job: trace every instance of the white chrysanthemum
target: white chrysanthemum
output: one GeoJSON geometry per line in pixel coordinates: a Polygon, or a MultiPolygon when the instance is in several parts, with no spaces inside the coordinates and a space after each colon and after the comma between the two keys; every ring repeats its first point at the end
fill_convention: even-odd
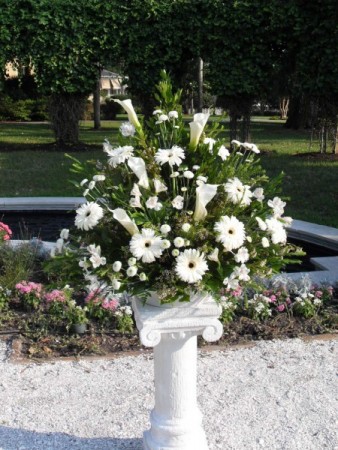
{"type": "Polygon", "coordinates": [[[118,147],[114,149],[110,148],[104,148],[104,150],[107,154],[109,156],[108,163],[115,169],[118,165],[123,163],[131,157],[133,156],[133,152],[134,148],[131,146],[124,146],[122,147],[118,147]]]}
{"type": "Polygon", "coordinates": [[[75,224],[77,228],[87,231],[95,227],[103,216],[103,209],[98,205],[94,202],[88,202],[80,206],[76,211],[75,224]]]}
{"type": "Polygon", "coordinates": [[[113,264],[113,271],[118,272],[121,270],[122,266],[122,265],[121,261],[115,261],[113,264]]]}
{"type": "Polygon", "coordinates": [[[133,257],[132,257],[128,259],[128,266],[132,266],[136,265],[137,261],[137,259],[133,257]]]}
{"type": "Polygon", "coordinates": [[[279,197],[274,197],[274,199],[267,202],[268,206],[270,206],[273,210],[273,214],[275,218],[280,217],[281,217],[284,212],[284,208],[286,205],[286,203],[282,201],[279,197]]]}
{"type": "Polygon", "coordinates": [[[186,158],[185,157],[184,151],[181,147],[175,146],[174,146],[170,149],[159,149],[155,155],[155,160],[158,164],[162,165],[166,163],[167,163],[172,167],[175,165],[180,166],[182,162],[182,160],[186,158]]]}
{"type": "Polygon", "coordinates": [[[278,220],[276,218],[266,219],[267,230],[269,233],[271,237],[271,241],[275,244],[282,243],[282,244],[286,243],[287,237],[287,235],[282,223],[278,220]]]}
{"type": "Polygon", "coordinates": [[[174,244],[176,248],[180,248],[184,246],[185,244],[185,242],[183,238],[181,237],[176,237],[174,240],[174,244]]]}
{"type": "Polygon", "coordinates": [[[165,235],[169,233],[171,230],[171,229],[170,225],[166,224],[163,224],[160,228],[160,232],[165,235]]]}
{"type": "Polygon", "coordinates": [[[244,263],[248,261],[249,259],[249,252],[247,248],[245,247],[240,247],[238,251],[234,258],[237,263],[244,263]]]}
{"type": "Polygon", "coordinates": [[[240,247],[243,245],[245,238],[245,228],[243,223],[239,221],[236,217],[232,216],[222,216],[220,221],[216,223],[214,229],[218,234],[216,240],[222,243],[226,251],[231,251],[240,247]]]}
{"type": "Polygon", "coordinates": [[[183,174],[184,177],[188,179],[190,179],[194,178],[194,176],[193,172],[189,171],[185,171],[183,174]]]}
{"type": "Polygon", "coordinates": [[[143,228],[141,233],[135,234],[132,238],[130,242],[130,249],[132,254],[138,259],[142,259],[142,262],[147,263],[153,262],[162,255],[163,250],[162,245],[162,241],[161,237],[155,235],[155,231],[151,229],[143,228]]]}
{"type": "Polygon", "coordinates": [[[162,243],[161,245],[163,249],[169,249],[171,245],[170,241],[166,239],[164,239],[163,241],[162,239],[162,243]]]}
{"type": "Polygon", "coordinates": [[[231,143],[231,145],[235,147],[236,148],[238,148],[242,146],[243,145],[240,141],[236,140],[232,140],[231,143]]]}
{"type": "Polygon", "coordinates": [[[195,283],[201,280],[204,275],[208,269],[208,266],[203,253],[201,253],[195,249],[187,249],[177,257],[175,270],[179,278],[183,281],[190,283],[195,283]]]}
{"type": "Polygon", "coordinates": [[[176,196],[174,200],[171,202],[173,207],[179,210],[184,208],[184,197],[180,196],[176,196]]]}
{"type": "Polygon", "coordinates": [[[185,232],[188,232],[190,230],[191,226],[189,223],[184,223],[181,228],[183,228],[181,229],[185,232]]]}
{"type": "Polygon", "coordinates": [[[246,149],[249,150],[257,154],[261,153],[260,152],[260,151],[256,145],[252,143],[249,143],[245,142],[241,145],[246,149]]]}
{"type": "Polygon", "coordinates": [[[128,267],[128,268],[126,272],[128,277],[132,277],[136,275],[138,270],[139,269],[135,266],[132,266],[128,267]]]}
{"type": "Polygon", "coordinates": [[[224,162],[230,155],[230,153],[228,149],[223,145],[219,148],[218,153],[218,157],[219,155],[224,162]]]}
{"type": "Polygon", "coordinates": [[[248,205],[251,203],[252,192],[250,190],[250,186],[244,184],[236,177],[229,180],[224,186],[225,191],[227,194],[228,198],[231,202],[235,204],[248,205]]]}
{"type": "Polygon", "coordinates": [[[154,123],[159,124],[160,124],[164,122],[169,120],[169,117],[165,114],[160,114],[157,121],[154,123]]]}
{"type": "Polygon", "coordinates": [[[172,112],[171,110],[168,114],[169,118],[177,119],[178,117],[178,112],[174,110],[172,112]]]}
{"type": "Polygon", "coordinates": [[[123,136],[126,137],[134,136],[135,132],[135,128],[133,124],[129,122],[123,122],[120,127],[120,131],[123,136]]]}

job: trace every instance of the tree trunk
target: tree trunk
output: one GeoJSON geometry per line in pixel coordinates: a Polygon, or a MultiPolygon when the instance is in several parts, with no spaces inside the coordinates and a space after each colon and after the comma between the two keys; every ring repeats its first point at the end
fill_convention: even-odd
{"type": "Polygon", "coordinates": [[[87,96],[83,94],[74,94],[63,93],[59,94],[53,94],[50,99],[49,111],[51,122],[51,126],[55,136],[56,142],[59,146],[76,145],[79,141],[79,121],[82,117],[84,112],[86,98],[87,96]]]}
{"type": "Polygon", "coordinates": [[[100,78],[98,78],[93,95],[93,99],[94,119],[94,128],[95,130],[99,130],[101,126],[100,115],[100,78]]]}
{"type": "Polygon", "coordinates": [[[289,98],[287,97],[284,97],[280,98],[279,106],[280,108],[280,118],[284,120],[287,119],[289,106],[289,98]]]}
{"type": "Polygon", "coordinates": [[[199,57],[198,60],[198,111],[201,112],[202,112],[203,106],[203,62],[202,58],[199,57]]]}

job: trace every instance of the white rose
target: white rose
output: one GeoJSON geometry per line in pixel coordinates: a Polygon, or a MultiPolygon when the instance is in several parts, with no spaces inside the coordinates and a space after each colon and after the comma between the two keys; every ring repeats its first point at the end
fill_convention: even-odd
{"type": "Polygon", "coordinates": [[[113,271],[118,272],[120,271],[122,267],[122,263],[119,261],[115,261],[113,264],[113,271]]]}
{"type": "Polygon", "coordinates": [[[161,233],[166,235],[167,234],[171,231],[171,227],[169,225],[165,224],[160,227],[160,231],[161,233]]]}
{"type": "Polygon", "coordinates": [[[182,229],[184,232],[188,232],[190,230],[191,226],[189,223],[186,223],[182,225],[182,229]]]}

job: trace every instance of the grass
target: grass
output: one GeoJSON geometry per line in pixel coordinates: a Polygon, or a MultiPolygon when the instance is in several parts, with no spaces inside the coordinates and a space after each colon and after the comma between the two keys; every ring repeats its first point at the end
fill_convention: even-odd
{"type": "MultiPolygon", "coordinates": [[[[279,121],[270,121],[265,118],[254,118],[251,131],[252,139],[262,151],[261,161],[269,176],[274,176],[283,171],[285,175],[283,190],[284,195],[289,198],[286,214],[298,219],[338,227],[338,159],[319,158],[320,154],[308,155],[310,138],[309,131],[303,130],[286,130],[279,121]]],[[[32,124],[0,123],[0,197],[31,196],[77,196],[82,194],[68,181],[74,176],[68,172],[72,161],[64,156],[64,151],[49,151],[53,142],[53,136],[48,124],[32,124]]],[[[90,159],[103,159],[102,141],[107,138],[111,143],[115,142],[120,121],[103,121],[101,130],[94,131],[91,122],[80,122],[80,140],[86,144],[86,151],[68,152],[82,161],[90,159]]],[[[225,123],[224,136],[228,139],[229,134],[228,123],[225,123]]],[[[119,116],[118,120],[125,120],[125,116],[119,116]]],[[[313,146],[312,151],[316,151],[316,146],[313,146]]]]}

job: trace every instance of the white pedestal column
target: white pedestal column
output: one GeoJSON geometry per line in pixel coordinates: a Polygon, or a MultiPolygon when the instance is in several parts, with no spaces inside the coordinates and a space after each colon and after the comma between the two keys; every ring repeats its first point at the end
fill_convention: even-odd
{"type": "Polygon", "coordinates": [[[174,306],[160,307],[144,305],[134,298],[133,307],[141,341],[145,345],[154,347],[155,405],[150,417],[151,428],[144,433],[144,449],[149,450],[208,450],[205,433],[202,426],[202,415],[197,404],[196,386],[197,370],[197,335],[202,334],[206,340],[211,341],[219,339],[222,333],[222,326],[218,319],[221,311],[219,307],[210,296],[201,296],[191,303],[174,306]]]}

